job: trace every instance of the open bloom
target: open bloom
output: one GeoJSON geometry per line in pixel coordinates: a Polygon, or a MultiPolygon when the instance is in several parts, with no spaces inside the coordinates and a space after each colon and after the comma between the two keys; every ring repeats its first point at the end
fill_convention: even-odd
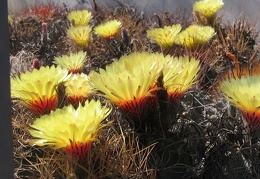
{"type": "Polygon", "coordinates": [[[91,20],[92,16],[91,12],[87,10],[77,10],[73,11],[70,11],[72,12],[68,13],[67,17],[72,23],[72,25],[76,27],[77,26],[83,26],[88,25],[89,21],[91,20]]]}
{"type": "Polygon", "coordinates": [[[175,24],[177,25],[167,26],[163,27],[165,28],[156,28],[148,30],[147,31],[147,36],[157,44],[162,46],[164,48],[171,47],[175,42],[176,35],[180,32],[181,28],[181,25],[179,24],[175,24]]]}
{"type": "Polygon", "coordinates": [[[140,53],[134,53],[127,56],[122,57],[117,61],[106,67],[106,70],[102,69],[99,70],[99,73],[95,72],[91,72],[89,75],[90,82],[96,90],[103,92],[105,97],[118,106],[123,112],[128,114],[132,117],[139,119],[146,107],[153,104],[155,98],[153,94],[155,86],[156,81],[163,66],[158,63],[158,58],[155,58],[156,55],[150,54],[146,52],[142,52],[140,53]]]}
{"type": "Polygon", "coordinates": [[[56,91],[57,85],[65,79],[67,75],[67,70],[52,66],[53,67],[41,67],[39,70],[35,69],[31,72],[28,71],[22,74],[11,79],[11,97],[16,98],[19,102],[30,110],[36,115],[39,116],[43,114],[48,114],[52,110],[56,109],[58,102],[58,95],[56,91]]]}
{"type": "Polygon", "coordinates": [[[96,139],[97,132],[102,126],[100,123],[111,113],[111,109],[106,107],[102,107],[100,101],[91,100],[86,102],[84,107],[80,104],[77,109],[70,105],[62,109],[58,109],[47,115],[42,116],[35,121],[30,127],[29,131],[33,138],[29,141],[33,145],[44,146],[48,145],[53,147],[56,149],[62,149],[71,155],[75,157],[83,160],[92,142],[96,139]]]}
{"type": "Polygon", "coordinates": [[[199,70],[200,68],[199,64],[199,60],[193,59],[195,58],[184,57],[180,57],[178,58],[173,58],[169,60],[166,58],[164,58],[168,61],[163,70],[163,78],[164,86],[167,91],[168,95],[169,100],[176,100],[180,99],[187,90],[193,85],[196,78],[199,70]]]}
{"type": "Polygon", "coordinates": [[[78,26],[76,27],[70,27],[67,31],[68,36],[78,45],[82,47],[86,47],[91,40],[91,36],[90,31],[91,33],[91,27],[89,26],[78,26]]]}
{"type": "Polygon", "coordinates": [[[64,55],[57,57],[54,58],[54,64],[56,64],[62,67],[63,68],[67,69],[69,72],[74,74],[78,73],[82,73],[84,64],[86,60],[86,53],[82,51],[81,51],[77,53],[72,53],[68,55],[64,55]]]}
{"type": "Polygon", "coordinates": [[[218,10],[219,10],[223,7],[224,3],[223,0],[201,0],[199,1],[194,3],[193,8],[195,12],[196,12],[196,11],[200,13],[207,18],[208,21],[211,21],[215,16],[218,10]]]}
{"type": "Polygon", "coordinates": [[[88,76],[86,74],[80,73],[82,74],[76,74],[72,75],[64,82],[66,95],[71,105],[77,106],[80,102],[82,105],[84,104],[86,100],[93,91],[90,85],[88,80],[88,76]]]}
{"type": "Polygon", "coordinates": [[[103,38],[110,39],[112,37],[113,37],[118,33],[120,28],[121,28],[122,24],[120,21],[116,20],[111,20],[107,22],[99,25],[94,28],[95,33],[100,36],[105,37],[103,38]]]}
{"type": "Polygon", "coordinates": [[[192,49],[198,46],[198,45],[202,45],[209,41],[215,34],[215,32],[213,28],[209,26],[203,26],[195,25],[191,25],[183,31],[178,34],[176,39],[176,43],[181,45],[189,49],[192,49]]]}
{"type": "Polygon", "coordinates": [[[260,126],[260,91],[259,92],[260,86],[260,78],[259,74],[254,76],[243,76],[239,78],[235,78],[228,80],[224,81],[220,86],[220,90],[225,94],[227,100],[231,102],[240,110],[243,115],[245,119],[245,123],[251,127],[252,128],[259,128],[260,126]]]}

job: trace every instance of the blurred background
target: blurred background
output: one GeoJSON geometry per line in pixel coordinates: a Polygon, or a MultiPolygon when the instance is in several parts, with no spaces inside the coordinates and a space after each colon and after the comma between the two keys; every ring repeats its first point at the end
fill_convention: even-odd
{"type": "MultiPolygon", "coordinates": [[[[97,4],[104,7],[113,7],[119,2],[125,3],[138,8],[138,9],[147,13],[161,12],[165,11],[172,12],[178,9],[184,10],[187,12],[192,12],[192,4],[197,0],[96,0],[97,4]]],[[[224,0],[225,5],[223,9],[219,13],[229,20],[233,20],[239,17],[239,16],[243,16],[250,19],[251,23],[259,24],[259,17],[258,13],[260,8],[260,0],[224,0]]],[[[8,0],[8,6],[9,14],[19,13],[25,7],[29,7],[32,5],[39,4],[45,2],[51,2],[61,4],[65,3],[68,7],[77,9],[86,8],[90,8],[94,5],[92,0],[8,0]]],[[[257,25],[258,29],[260,27],[259,25],[257,25]]]]}

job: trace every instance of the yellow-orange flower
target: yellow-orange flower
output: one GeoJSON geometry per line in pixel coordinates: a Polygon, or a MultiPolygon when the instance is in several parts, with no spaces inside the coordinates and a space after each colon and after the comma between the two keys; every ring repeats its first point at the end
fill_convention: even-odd
{"type": "Polygon", "coordinates": [[[165,58],[167,60],[167,64],[165,66],[163,70],[163,78],[164,86],[167,91],[168,95],[169,100],[176,100],[180,99],[187,90],[193,85],[196,78],[199,70],[200,68],[199,64],[199,60],[194,59],[196,58],[182,57],[178,57],[180,58],[173,58],[169,59],[165,58]]]}
{"type": "Polygon", "coordinates": [[[68,100],[72,105],[76,106],[80,103],[83,105],[86,100],[93,91],[90,85],[88,80],[88,76],[86,74],[80,73],[82,74],[75,74],[70,76],[64,84],[66,88],[65,89],[68,100]]]}
{"type": "Polygon", "coordinates": [[[154,99],[153,90],[154,92],[155,83],[160,73],[162,66],[158,61],[159,59],[154,56],[161,56],[157,54],[150,54],[146,52],[142,52],[140,53],[134,53],[127,56],[124,56],[110,65],[106,67],[106,70],[102,69],[99,70],[99,73],[95,72],[91,72],[89,75],[90,82],[96,90],[103,92],[105,97],[115,104],[118,105],[121,110],[131,115],[135,118],[139,118],[141,114],[142,110],[144,110],[144,105],[149,105],[149,99],[151,104],[154,99]]]}
{"type": "Polygon", "coordinates": [[[111,20],[107,22],[102,24],[95,27],[94,30],[96,34],[103,37],[107,39],[111,39],[110,38],[115,36],[118,32],[122,25],[122,23],[120,21],[116,20],[111,20]]]}
{"type": "Polygon", "coordinates": [[[68,71],[59,67],[55,68],[53,65],[52,67],[41,67],[39,70],[35,69],[31,72],[28,71],[22,74],[11,79],[11,97],[16,99],[23,105],[32,111],[35,115],[39,116],[43,114],[48,114],[52,110],[53,110],[57,107],[58,99],[58,95],[56,91],[56,86],[66,78],[68,71]]]}
{"type": "Polygon", "coordinates": [[[147,36],[157,44],[162,46],[164,48],[170,47],[175,43],[175,39],[177,35],[180,31],[181,29],[181,25],[179,24],[175,24],[177,25],[167,26],[163,27],[165,28],[156,28],[148,30],[147,31],[147,36]]]}
{"type": "Polygon", "coordinates": [[[48,115],[42,116],[35,121],[30,127],[29,131],[33,138],[29,141],[33,145],[44,146],[48,145],[53,147],[56,149],[61,149],[65,151],[69,154],[83,160],[91,144],[96,138],[97,133],[100,128],[103,127],[100,123],[111,113],[111,109],[106,107],[102,107],[100,101],[90,100],[92,101],[86,101],[84,108],[80,103],[77,109],[70,105],[62,109],[58,109],[52,112],[48,115]]]}
{"type": "Polygon", "coordinates": [[[67,31],[68,36],[78,45],[82,47],[86,47],[91,40],[91,34],[90,34],[92,29],[91,28],[90,26],[78,26],[76,27],[70,27],[67,31]]]}
{"type": "Polygon", "coordinates": [[[223,0],[201,0],[199,1],[194,3],[193,7],[194,11],[195,11],[199,12],[209,20],[210,20],[215,17],[216,14],[218,10],[219,10],[223,7],[224,3],[223,0]]]}
{"type": "Polygon", "coordinates": [[[72,23],[72,25],[76,27],[77,26],[83,26],[88,25],[89,21],[91,20],[92,16],[91,12],[87,10],[77,10],[73,11],[70,11],[72,12],[68,13],[67,17],[72,23]]]}
{"type": "Polygon", "coordinates": [[[77,53],[72,53],[68,55],[64,55],[57,57],[54,58],[54,64],[56,64],[62,67],[63,68],[67,69],[69,72],[74,74],[78,73],[82,73],[84,64],[86,60],[86,53],[82,51],[81,51],[77,53]]]}
{"type": "Polygon", "coordinates": [[[209,41],[215,34],[215,32],[213,28],[209,26],[203,26],[195,25],[191,25],[183,31],[178,34],[176,38],[176,43],[181,45],[189,49],[192,49],[198,46],[198,45],[202,45],[209,41]]]}
{"type": "Polygon", "coordinates": [[[239,78],[235,78],[228,80],[224,81],[220,86],[220,90],[225,94],[227,100],[234,104],[242,113],[245,118],[245,120],[246,124],[253,128],[259,128],[260,126],[260,107],[259,109],[260,103],[260,75],[257,75],[253,76],[243,76],[239,78]]]}

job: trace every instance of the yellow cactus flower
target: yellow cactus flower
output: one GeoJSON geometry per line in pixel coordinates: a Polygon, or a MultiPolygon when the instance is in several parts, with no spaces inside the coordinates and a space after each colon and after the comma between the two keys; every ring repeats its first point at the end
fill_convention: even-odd
{"type": "Polygon", "coordinates": [[[127,56],[124,56],[110,65],[106,67],[106,70],[100,69],[99,73],[95,72],[90,72],[89,77],[90,81],[94,88],[104,93],[104,96],[119,107],[121,111],[126,113],[134,117],[139,119],[143,109],[145,105],[152,105],[155,99],[154,94],[155,88],[155,83],[161,71],[162,67],[153,55],[146,52],[139,53],[134,53],[127,56]]]}
{"type": "Polygon", "coordinates": [[[54,62],[53,63],[58,65],[62,67],[63,68],[67,69],[70,73],[74,74],[78,73],[82,73],[84,64],[86,60],[86,52],[81,51],[77,53],[72,53],[68,55],[64,55],[57,57],[54,58],[54,62]]]}
{"type": "Polygon", "coordinates": [[[79,26],[83,26],[88,25],[89,21],[91,20],[92,16],[91,12],[87,10],[77,10],[73,11],[70,11],[72,12],[68,13],[67,17],[72,23],[72,24],[74,27],[79,26]]]}
{"type": "Polygon", "coordinates": [[[98,130],[103,127],[100,123],[111,113],[111,109],[106,107],[102,107],[100,101],[90,100],[92,101],[86,101],[84,108],[80,103],[76,110],[72,105],[67,106],[62,109],[58,109],[52,112],[48,115],[41,116],[41,117],[36,119],[34,123],[30,125],[29,132],[33,138],[29,141],[31,145],[44,146],[48,145],[56,149],[61,149],[68,153],[68,154],[80,159],[84,159],[88,150],[92,143],[96,138],[98,130]]]}
{"type": "Polygon", "coordinates": [[[13,20],[14,22],[13,17],[12,15],[8,15],[8,23],[9,25],[13,25],[13,20]]]}
{"type": "Polygon", "coordinates": [[[170,47],[175,43],[175,39],[177,35],[180,31],[181,29],[181,25],[179,24],[175,24],[177,25],[167,26],[163,27],[165,28],[156,28],[148,30],[147,31],[147,36],[157,44],[162,46],[162,48],[165,48],[170,47]]]}
{"type": "Polygon", "coordinates": [[[91,40],[91,34],[90,34],[92,29],[91,28],[90,26],[79,26],[77,27],[70,27],[67,31],[68,36],[78,45],[82,47],[86,47],[91,40]]]}
{"type": "Polygon", "coordinates": [[[122,25],[122,23],[120,21],[116,20],[111,20],[107,22],[102,24],[95,27],[94,30],[96,34],[103,37],[107,39],[111,39],[110,38],[115,36],[118,32],[122,25]]]}
{"type": "Polygon", "coordinates": [[[170,59],[166,65],[163,70],[163,78],[164,86],[167,91],[169,100],[175,100],[175,101],[181,98],[186,91],[193,85],[196,78],[199,70],[200,68],[199,64],[199,60],[194,59],[196,58],[182,57],[178,57],[180,58],[174,58],[170,59]]]}
{"type": "Polygon", "coordinates": [[[259,128],[260,126],[260,91],[259,93],[260,85],[260,75],[257,75],[253,76],[243,76],[239,78],[235,78],[222,82],[220,86],[220,90],[225,94],[226,99],[232,103],[240,110],[243,115],[245,119],[245,123],[248,125],[252,128],[259,128]]]}
{"type": "Polygon", "coordinates": [[[51,110],[56,109],[58,102],[58,95],[56,91],[57,85],[65,79],[67,75],[68,71],[60,68],[60,67],[55,68],[54,66],[50,67],[41,67],[39,70],[35,69],[31,72],[28,71],[22,74],[11,79],[11,97],[15,99],[30,110],[37,116],[44,114],[49,114],[51,110]]]}
{"type": "Polygon", "coordinates": [[[107,72],[112,71],[114,71],[111,73],[120,73],[125,71],[129,71],[130,73],[134,73],[135,70],[143,69],[147,69],[148,67],[155,68],[154,65],[158,65],[157,68],[160,69],[162,68],[164,64],[162,62],[161,64],[161,59],[165,58],[164,57],[162,53],[157,53],[139,52],[134,52],[130,54],[123,56],[117,61],[110,66],[107,66],[106,69],[107,72]]]}
{"type": "Polygon", "coordinates": [[[74,105],[74,107],[78,105],[80,102],[83,106],[86,100],[93,91],[90,85],[88,80],[88,76],[86,74],[80,73],[82,74],[75,74],[70,76],[64,84],[66,88],[65,89],[66,95],[70,104],[74,105]]]}
{"type": "Polygon", "coordinates": [[[178,34],[176,38],[176,43],[185,47],[189,49],[192,49],[198,46],[198,45],[202,45],[209,41],[215,34],[215,30],[212,27],[208,26],[191,25],[183,31],[178,34]]]}
{"type": "Polygon", "coordinates": [[[206,17],[208,21],[211,21],[215,16],[218,10],[219,10],[223,7],[224,3],[223,0],[201,0],[199,1],[194,3],[193,8],[195,12],[196,12],[196,11],[200,13],[205,17],[206,17]]]}

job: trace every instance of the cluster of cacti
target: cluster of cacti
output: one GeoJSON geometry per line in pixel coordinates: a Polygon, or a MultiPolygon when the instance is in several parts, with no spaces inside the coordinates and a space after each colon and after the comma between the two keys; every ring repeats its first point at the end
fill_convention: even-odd
{"type": "MultiPolygon", "coordinates": [[[[27,134],[25,143],[33,148],[42,147],[42,156],[52,155],[53,161],[39,156],[36,160],[58,166],[53,172],[49,172],[48,177],[107,178],[165,178],[165,174],[170,178],[205,178],[224,177],[234,165],[233,160],[244,167],[243,171],[255,176],[259,176],[259,152],[256,152],[260,125],[260,94],[257,90],[260,86],[260,78],[257,59],[244,64],[234,52],[226,51],[229,42],[223,43],[232,34],[226,34],[217,18],[217,12],[225,3],[221,0],[201,0],[193,4],[195,21],[186,24],[171,22],[156,15],[159,24],[148,22],[136,12],[127,6],[121,5],[112,13],[97,6],[92,10],[73,10],[61,15],[63,23],[61,41],[51,38],[59,29],[46,25],[56,22],[56,14],[61,14],[60,7],[55,7],[53,13],[47,16],[47,10],[51,10],[53,5],[39,7],[41,13],[46,12],[44,17],[35,16],[37,20],[42,20],[42,34],[36,41],[41,39],[39,54],[32,58],[32,67],[25,72],[17,72],[11,79],[11,96],[15,104],[13,118],[14,127],[29,114],[31,119],[26,122],[26,127],[20,130],[27,134]],[[236,148],[247,146],[247,156],[236,148]],[[226,167],[214,167],[214,161],[221,165],[226,162],[226,167]],[[231,102],[241,113],[232,108],[227,101],[231,102]],[[235,152],[236,159],[228,153],[235,152]],[[18,110],[26,111],[16,115],[18,110]],[[47,52],[54,48],[50,56],[47,52]]],[[[11,40],[11,48],[16,46],[15,42],[26,39],[22,33],[21,37],[11,30],[22,21],[23,17],[10,16],[9,21],[11,35],[15,34],[16,40],[11,40]]],[[[36,47],[25,44],[22,48],[34,51],[36,47]]],[[[36,167],[39,172],[38,178],[44,170],[36,167]]],[[[22,135],[15,129],[15,137],[22,135]]],[[[38,13],[33,10],[29,15],[38,13]]],[[[252,44],[246,44],[247,49],[252,44]]],[[[235,171],[230,176],[236,176],[235,171]]],[[[257,53],[258,49],[251,49],[257,53]]]]}

